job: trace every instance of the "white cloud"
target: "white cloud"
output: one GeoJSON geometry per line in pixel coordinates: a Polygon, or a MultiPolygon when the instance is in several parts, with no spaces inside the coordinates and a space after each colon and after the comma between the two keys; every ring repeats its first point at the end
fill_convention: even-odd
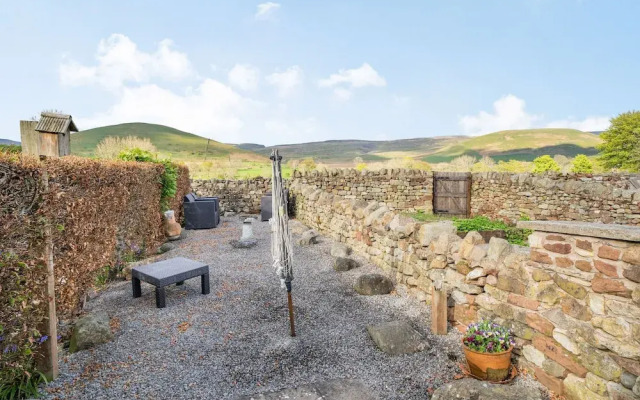
{"type": "Polygon", "coordinates": [[[245,91],[251,91],[256,89],[258,85],[260,73],[259,69],[250,65],[246,64],[237,64],[228,72],[228,80],[231,85],[245,91]]]}
{"type": "Polygon", "coordinates": [[[288,68],[282,72],[276,72],[266,77],[267,83],[275,87],[280,97],[286,97],[294,93],[298,86],[302,84],[304,75],[302,70],[303,69],[296,65],[288,68]]]}
{"type": "Polygon", "coordinates": [[[175,128],[209,137],[214,137],[219,140],[232,141],[239,136],[239,132],[245,125],[243,117],[254,110],[258,104],[249,99],[243,97],[221,82],[211,79],[205,79],[198,87],[183,94],[178,94],[153,84],[130,88],[124,88],[115,104],[106,111],[86,118],[78,118],[78,123],[86,129],[93,127],[130,122],[147,122],[167,125],[175,128]]]}
{"type": "Polygon", "coordinates": [[[162,40],[154,53],[141,52],[135,43],[125,35],[119,34],[113,34],[106,39],[100,41],[95,58],[98,64],[92,66],[85,66],[74,60],[66,60],[59,66],[59,76],[61,84],[71,86],[78,86],[92,84],[96,84],[111,90],[120,89],[126,82],[143,83],[149,82],[153,78],[158,78],[169,81],[176,81],[196,75],[186,54],[171,49],[174,42],[168,39],[162,40]]]}
{"type": "Polygon", "coordinates": [[[255,20],[267,20],[272,18],[275,13],[281,6],[279,3],[270,2],[266,2],[258,5],[257,10],[254,16],[255,20]]]}
{"type": "Polygon", "coordinates": [[[566,128],[575,129],[587,132],[598,131],[602,131],[608,129],[610,125],[610,117],[594,116],[590,116],[582,120],[577,120],[570,118],[569,119],[553,121],[547,124],[547,127],[552,128],[566,128]]]}
{"type": "Polygon", "coordinates": [[[369,86],[382,87],[386,86],[386,80],[372,67],[368,63],[364,63],[361,67],[353,69],[342,69],[337,73],[330,75],[329,78],[321,80],[317,83],[321,87],[333,87],[337,85],[346,85],[353,88],[357,88],[369,86]]]}
{"type": "Polygon", "coordinates": [[[526,104],[525,101],[513,95],[509,94],[497,100],[493,104],[493,113],[482,111],[475,115],[470,115],[462,117],[459,122],[462,128],[466,134],[475,135],[480,135],[503,130],[532,128],[535,122],[539,121],[543,117],[527,113],[525,109],[526,104]]]}

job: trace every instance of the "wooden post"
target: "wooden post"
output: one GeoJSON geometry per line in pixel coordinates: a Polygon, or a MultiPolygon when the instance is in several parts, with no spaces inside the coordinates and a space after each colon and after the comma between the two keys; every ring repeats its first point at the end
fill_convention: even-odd
{"type": "Polygon", "coordinates": [[[432,290],[431,318],[432,322],[432,332],[437,335],[447,335],[447,301],[446,290],[442,289],[442,281],[435,281],[432,290]]]}
{"type": "MultiPolygon", "coordinates": [[[[46,371],[43,371],[49,380],[53,380],[57,378],[59,373],[58,360],[57,320],[55,300],[54,252],[53,239],[53,228],[50,220],[45,227],[45,258],[47,266],[47,286],[48,308],[48,334],[49,338],[46,342],[44,360],[46,371]]],[[[43,184],[45,193],[49,191],[48,172],[45,165],[43,173],[43,184]]]]}

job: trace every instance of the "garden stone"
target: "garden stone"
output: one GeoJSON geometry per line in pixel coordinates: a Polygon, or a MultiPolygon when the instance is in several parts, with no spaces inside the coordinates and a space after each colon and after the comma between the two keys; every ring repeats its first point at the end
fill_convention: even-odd
{"type": "Polygon", "coordinates": [[[390,293],[393,289],[393,284],[390,279],[382,275],[378,274],[364,274],[359,277],[356,282],[354,288],[359,294],[364,295],[382,295],[390,293]]]}
{"type": "Polygon", "coordinates": [[[170,242],[166,242],[161,245],[158,250],[158,254],[162,254],[175,249],[178,246],[175,244],[170,242]]]}
{"type": "Polygon", "coordinates": [[[499,261],[503,259],[510,253],[512,248],[510,244],[509,244],[507,240],[495,237],[492,237],[489,241],[489,246],[487,255],[491,260],[499,261]]]}
{"type": "Polygon", "coordinates": [[[340,257],[344,258],[349,256],[351,253],[351,248],[348,246],[342,243],[334,243],[332,246],[331,251],[331,255],[335,257],[340,257]]]}
{"type": "Polygon", "coordinates": [[[410,354],[421,351],[425,348],[424,338],[409,324],[403,321],[394,321],[390,322],[367,326],[367,331],[379,349],[386,353],[391,355],[410,354]]]}
{"type": "Polygon", "coordinates": [[[358,267],[361,265],[355,260],[350,258],[344,257],[337,257],[334,261],[334,269],[337,271],[342,271],[340,272],[347,271],[358,267]]]}
{"type": "Polygon", "coordinates": [[[254,238],[249,238],[251,239],[246,239],[234,240],[230,241],[230,244],[235,248],[250,248],[256,246],[258,242],[258,240],[254,238]]]}
{"type": "Polygon", "coordinates": [[[314,400],[318,399],[345,400],[377,400],[378,398],[364,383],[358,380],[352,380],[341,379],[321,382],[317,382],[293,388],[288,388],[273,392],[244,396],[237,399],[240,400],[280,400],[284,399],[293,400],[314,400]]]}
{"type": "Polygon", "coordinates": [[[113,337],[110,326],[110,319],[106,312],[99,312],[97,313],[89,314],[81,318],[76,322],[71,339],[69,350],[72,353],[90,348],[111,341],[113,337]]]}
{"type": "Polygon", "coordinates": [[[637,376],[627,371],[625,371],[621,376],[621,382],[624,387],[628,389],[633,389],[637,379],[637,376]]]}
{"type": "Polygon", "coordinates": [[[442,233],[455,234],[456,232],[456,227],[454,226],[452,221],[438,221],[440,222],[428,223],[421,225],[418,234],[418,240],[422,246],[427,246],[433,241],[439,237],[442,233]]]}
{"type": "Polygon", "coordinates": [[[303,232],[299,240],[298,239],[298,244],[301,246],[307,246],[309,245],[318,243],[317,241],[318,233],[314,230],[313,229],[303,232]]]}
{"type": "Polygon", "coordinates": [[[522,400],[542,400],[543,398],[539,390],[529,387],[510,385],[493,384],[469,378],[466,378],[443,385],[434,392],[431,400],[473,399],[476,400],[511,400],[515,399],[522,400]]]}

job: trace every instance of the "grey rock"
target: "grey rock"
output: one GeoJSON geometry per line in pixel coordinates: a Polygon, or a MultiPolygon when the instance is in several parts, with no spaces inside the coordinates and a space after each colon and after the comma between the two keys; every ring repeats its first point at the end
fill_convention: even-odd
{"type": "Polygon", "coordinates": [[[487,256],[490,259],[497,261],[503,260],[507,255],[511,253],[512,247],[507,240],[498,238],[493,236],[489,241],[489,246],[487,256]]]}
{"type": "Polygon", "coordinates": [[[359,294],[364,295],[382,295],[390,293],[394,286],[390,279],[382,275],[378,274],[364,274],[359,277],[356,282],[354,288],[359,294]]]}
{"type": "Polygon", "coordinates": [[[301,237],[299,238],[298,243],[301,246],[307,246],[312,244],[316,244],[317,242],[318,233],[314,230],[312,229],[302,233],[301,237]]]}
{"type": "Polygon", "coordinates": [[[230,241],[230,244],[235,248],[249,248],[253,247],[257,245],[258,241],[257,239],[249,238],[251,239],[246,239],[234,240],[230,241]]]}
{"type": "Polygon", "coordinates": [[[427,246],[433,241],[437,239],[440,235],[444,233],[449,234],[456,234],[456,227],[454,226],[452,221],[446,220],[432,223],[428,223],[421,225],[418,234],[418,240],[422,246],[427,246]]]}
{"type": "Polygon", "coordinates": [[[351,253],[351,248],[348,246],[342,243],[334,243],[331,248],[331,255],[335,257],[348,257],[351,253]]]}
{"type": "Polygon", "coordinates": [[[444,400],[463,399],[486,400],[542,400],[543,398],[539,390],[529,387],[510,385],[493,384],[469,378],[459,380],[443,385],[434,392],[431,400],[444,400]]]}
{"type": "Polygon", "coordinates": [[[81,318],[76,322],[71,339],[69,351],[73,353],[77,351],[84,350],[111,341],[113,337],[110,326],[110,319],[106,312],[96,312],[98,313],[89,314],[81,318]]]}
{"type": "Polygon", "coordinates": [[[226,217],[232,217],[236,215],[236,213],[231,211],[226,211],[228,212],[224,212],[223,216],[226,217]]]}
{"type": "Polygon", "coordinates": [[[637,396],[640,396],[640,377],[636,378],[636,381],[632,389],[633,393],[637,396]]]}
{"type": "Polygon", "coordinates": [[[352,269],[356,268],[360,266],[360,263],[353,259],[344,257],[337,257],[334,261],[334,269],[337,271],[348,271],[352,269]]]}
{"type": "Polygon", "coordinates": [[[629,372],[625,371],[621,376],[621,382],[624,387],[628,389],[633,389],[637,379],[637,376],[629,372]]]}
{"type": "Polygon", "coordinates": [[[177,246],[176,244],[168,242],[165,242],[160,246],[158,250],[158,254],[162,254],[175,249],[177,246]]]}
{"type": "Polygon", "coordinates": [[[293,388],[284,389],[279,391],[239,397],[238,400],[316,400],[320,399],[333,400],[377,400],[378,398],[363,382],[356,380],[347,380],[340,379],[322,382],[317,382],[293,388]]]}
{"type": "Polygon", "coordinates": [[[412,327],[409,323],[402,321],[393,321],[390,322],[367,326],[367,331],[379,349],[384,352],[391,355],[410,354],[424,350],[425,344],[423,336],[412,327]]]}

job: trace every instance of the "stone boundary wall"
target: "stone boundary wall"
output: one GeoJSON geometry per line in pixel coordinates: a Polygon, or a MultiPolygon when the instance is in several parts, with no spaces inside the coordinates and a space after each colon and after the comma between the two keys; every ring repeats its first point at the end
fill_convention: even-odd
{"type": "Polygon", "coordinates": [[[240,180],[212,179],[208,180],[191,180],[192,191],[198,196],[218,196],[220,199],[220,208],[222,213],[227,212],[259,213],[261,197],[266,193],[271,191],[271,179],[259,177],[254,179],[240,180]]]}
{"type": "MultiPolygon", "coordinates": [[[[403,169],[385,169],[378,171],[357,171],[353,169],[335,169],[333,170],[314,171],[303,173],[295,170],[293,179],[284,182],[287,186],[292,182],[309,184],[335,194],[354,199],[373,200],[384,203],[391,209],[405,210],[409,211],[422,210],[428,213],[432,213],[433,193],[433,173],[424,171],[403,169]]],[[[247,180],[226,180],[222,179],[200,180],[192,180],[192,189],[199,196],[220,196],[221,211],[256,213],[260,212],[260,199],[263,195],[271,190],[271,178],[255,178],[247,180]]]]}
{"type": "Polygon", "coordinates": [[[640,174],[577,175],[573,174],[548,174],[542,175],[501,173],[472,173],[471,211],[473,216],[481,215],[510,222],[518,221],[524,214],[532,220],[568,220],[636,225],[640,225],[640,187],[634,186],[634,179],[640,186],[640,174]]]}
{"type": "MultiPolygon", "coordinates": [[[[510,245],[505,240],[494,238],[487,244],[477,232],[471,232],[463,239],[458,237],[451,222],[421,223],[393,211],[378,202],[347,198],[298,182],[291,185],[291,191],[296,197],[295,207],[298,219],[323,233],[349,245],[358,253],[379,266],[398,283],[408,286],[409,292],[428,303],[434,282],[439,281],[448,292],[449,322],[461,330],[469,323],[485,317],[510,327],[516,335],[515,355],[521,367],[525,367],[547,387],[571,400],[584,399],[616,400],[637,398],[633,393],[640,394],[640,383],[635,383],[640,370],[640,234],[636,228],[615,226],[635,232],[636,239],[603,238],[602,229],[587,231],[589,224],[572,223],[578,228],[572,234],[560,229],[537,230],[530,238],[531,248],[510,245]]],[[[538,229],[534,221],[527,227],[538,229]]]]}

